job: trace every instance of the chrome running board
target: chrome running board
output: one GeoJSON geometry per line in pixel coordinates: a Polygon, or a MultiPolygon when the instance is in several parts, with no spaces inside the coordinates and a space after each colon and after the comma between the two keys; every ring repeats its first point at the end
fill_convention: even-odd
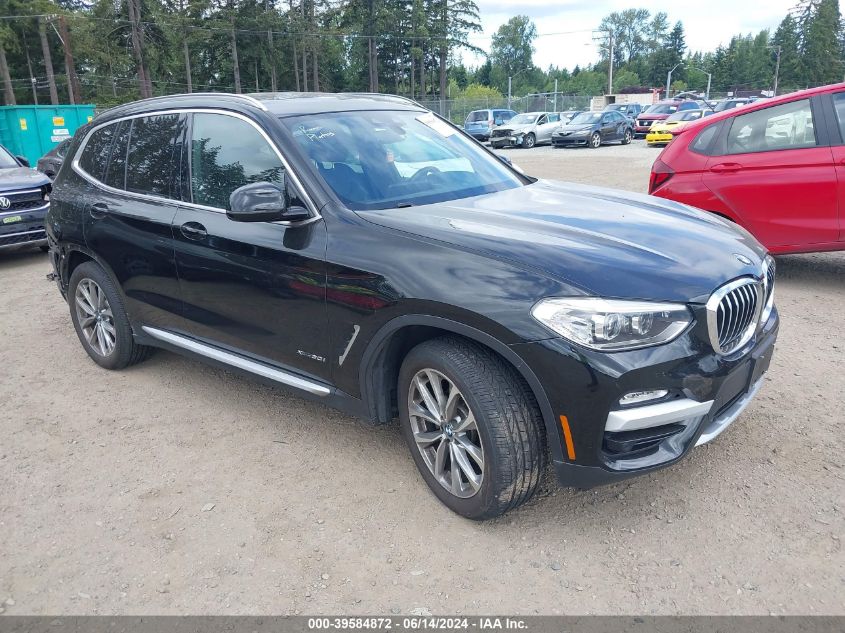
{"type": "Polygon", "coordinates": [[[255,361],[250,360],[236,354],[219,349],[183,336],[155,328],[143,326],[143,331],[157,339],[205,357],[266,378],[285,385],[306,391],[319,396],[327,396],[332,392],[328,387],[255,361]]]}

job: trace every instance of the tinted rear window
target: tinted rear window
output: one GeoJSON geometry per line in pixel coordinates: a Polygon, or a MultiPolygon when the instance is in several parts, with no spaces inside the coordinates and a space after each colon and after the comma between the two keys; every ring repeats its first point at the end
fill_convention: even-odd
{"type": "Polygon", "coordinates": [[[176,145],[175,141],[180,128],[180,114],[169,114],[137,118],[132,121],[127,162],[126,190],[133,192],[164,197],[171,197],[171,185],[176,166],[173,156],[176,145]]]}
{"type": "Polygon", "coordinates": [[[489,115],[488,111],[484,110],[485,111],[475,111],[470,113],[467,118],[467,122],[475,122],[486,121],[489,119],[489,115]]]}
{"type": "Polygon", "coordinates": [[[711,153],[710,150],[714,139],[720,126],[719,123],[707,126],[699,133],[689,148],[694,152],[707,155],[711,153]]]}
{"type": "Polygon", "coordinates": [[[79,166],[87,173],[98,180],[101,179],[105,167],[108,160],[112,142],[115,132],[117,124],[111,124],[93,132],[89,138],[85,146],[79,159],[79,166]]]}

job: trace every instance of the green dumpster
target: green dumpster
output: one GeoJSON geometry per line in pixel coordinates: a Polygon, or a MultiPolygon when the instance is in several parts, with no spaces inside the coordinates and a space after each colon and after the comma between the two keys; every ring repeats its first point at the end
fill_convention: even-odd
{"type": "Polygon", "coordinates": [[[34,168],[37,160],[61,141],[72,136],[77,128],[93,120],[95,105],[21,105],[0,107],[0,143],[13,154],[26,157],[34,168]]]}

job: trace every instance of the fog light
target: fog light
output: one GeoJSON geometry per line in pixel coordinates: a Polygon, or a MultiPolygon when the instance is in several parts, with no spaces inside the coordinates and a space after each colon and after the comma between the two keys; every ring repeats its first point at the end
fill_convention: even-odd
{"type": "Polygon", "coordinates": [[[625,395],[619,400],[619,404],[624,406],[641,403],[662,398],[668,394],[668,390],[650,390],[648,391],[641,391],[631,392],[625,395]]]}

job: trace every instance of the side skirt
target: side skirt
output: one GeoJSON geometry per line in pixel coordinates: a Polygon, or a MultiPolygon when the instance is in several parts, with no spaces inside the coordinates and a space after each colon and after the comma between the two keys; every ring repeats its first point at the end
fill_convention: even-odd
{"type": "Polygon", "coordinates": [[[135,336],[139,343],[151,345],[184,354],[205,362],[249,376],[271,385],[288,387],[305,398],[321,403],[372,423],[373,422],[361,400],[353,397],[329,385],[309,379],[270,365],[252,360],[244,356],[215,347],[176,333],[148,326],[142,326],[142,336],[135,336]]]}

